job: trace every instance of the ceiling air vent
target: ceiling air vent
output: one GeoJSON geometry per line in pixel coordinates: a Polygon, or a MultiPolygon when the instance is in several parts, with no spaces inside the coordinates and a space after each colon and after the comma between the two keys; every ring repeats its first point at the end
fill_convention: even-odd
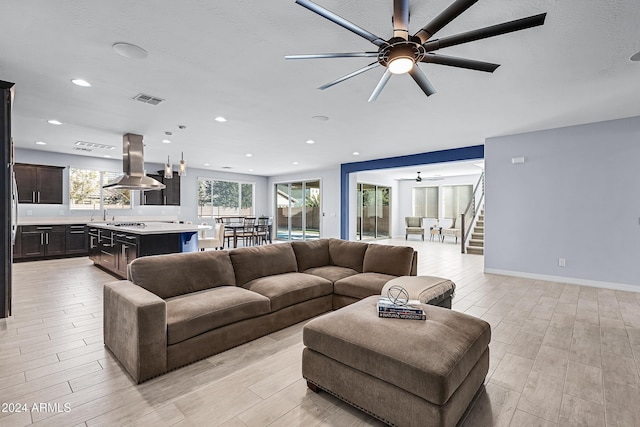
{"type": "Polygon", "coordinates": [[[81,149],[77,147],[83,147],[88,149],[84,151],[92,151],[92,149],[112,150],[115,149],[115,146],[108,145],[89,142],[83,141],[79,141],[75,142],[76,147],[77,146],[75,149],[81,149]]]}
{"type": "Polygon", "coordinates": [[[133,99],[141,102],[153,105],[157,105],[160,103],[164,101],[164,99],[140,93],[140,94],[136,95],[133,99]]]}

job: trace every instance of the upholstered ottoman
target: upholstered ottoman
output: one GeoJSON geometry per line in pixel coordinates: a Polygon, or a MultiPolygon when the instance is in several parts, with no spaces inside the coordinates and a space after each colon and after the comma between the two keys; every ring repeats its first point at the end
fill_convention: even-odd
{"type": "Polygon", "coordinates": [[[392,286],[400,286],[408,292],[410,300],[418,300],[423,304],[435,305],[447,308],[451,308],[452,299],[455,291],[455,284],[451,280],[433,276],[402,276],[391,280],[386,283],[381,292],[381,296],[386,296],[388,289],[392,286]]]}
{"type": "Polygon", "coordinates": [[[327,391],[389,424],[399,426],[455,426],[483,384],[489,365],[490,326],[482,320],[440,307],[423,305],[427,321],[378,318],[376,308],[377,296],[373,296],[312,320],[303,328],[303,341],[306,347],[303,351],[302,372],[310,389],[327,391]]]}

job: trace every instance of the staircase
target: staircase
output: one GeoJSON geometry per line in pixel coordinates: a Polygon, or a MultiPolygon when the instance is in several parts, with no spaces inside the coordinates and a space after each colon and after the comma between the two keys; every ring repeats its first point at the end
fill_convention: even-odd
{"type": "Polygon", "coordinates": [[[482,209],[475,224],[469,243],[467,247],[466,252],[470,254],[475,254],[484,255],[484,209],[482,209]]]}

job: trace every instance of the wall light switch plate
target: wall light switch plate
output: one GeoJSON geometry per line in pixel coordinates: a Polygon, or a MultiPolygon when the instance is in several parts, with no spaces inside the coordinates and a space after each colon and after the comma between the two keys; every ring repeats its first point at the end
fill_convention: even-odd
{"type": "Polygon", "coordinates": [[[561,267],[566,267],[566,260],[563,258],[559,258],[558,261],[558,266],[561,267]]]}
{"type": "Polygon", "coordinates": [[[513,157],[512,160],[512,164],[520,164],[525,163],[525,158],[523,157],[513,157]]]}
{"type": "Polygon", "coordinates": [[[31,216],[33,213],[33,211],[31,210],[27,210],[27,216],[31,216]]]}

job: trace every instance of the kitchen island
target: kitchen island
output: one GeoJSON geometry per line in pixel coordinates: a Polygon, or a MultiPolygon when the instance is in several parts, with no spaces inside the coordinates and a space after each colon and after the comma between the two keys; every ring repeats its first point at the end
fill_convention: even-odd
{"type": "Polygon", "coordinates": [[[144,256],[183,252],[194,252],[198,250],[197,235],[198,229],[203,226],[196,225],[159,222],[140,223],[136,222],[110,222],[106,223],[93,223],[87,226],[87,234],[90,259],[99,267],[120,278],[127,278],[127,265],[135,258],[144,256]]]}

